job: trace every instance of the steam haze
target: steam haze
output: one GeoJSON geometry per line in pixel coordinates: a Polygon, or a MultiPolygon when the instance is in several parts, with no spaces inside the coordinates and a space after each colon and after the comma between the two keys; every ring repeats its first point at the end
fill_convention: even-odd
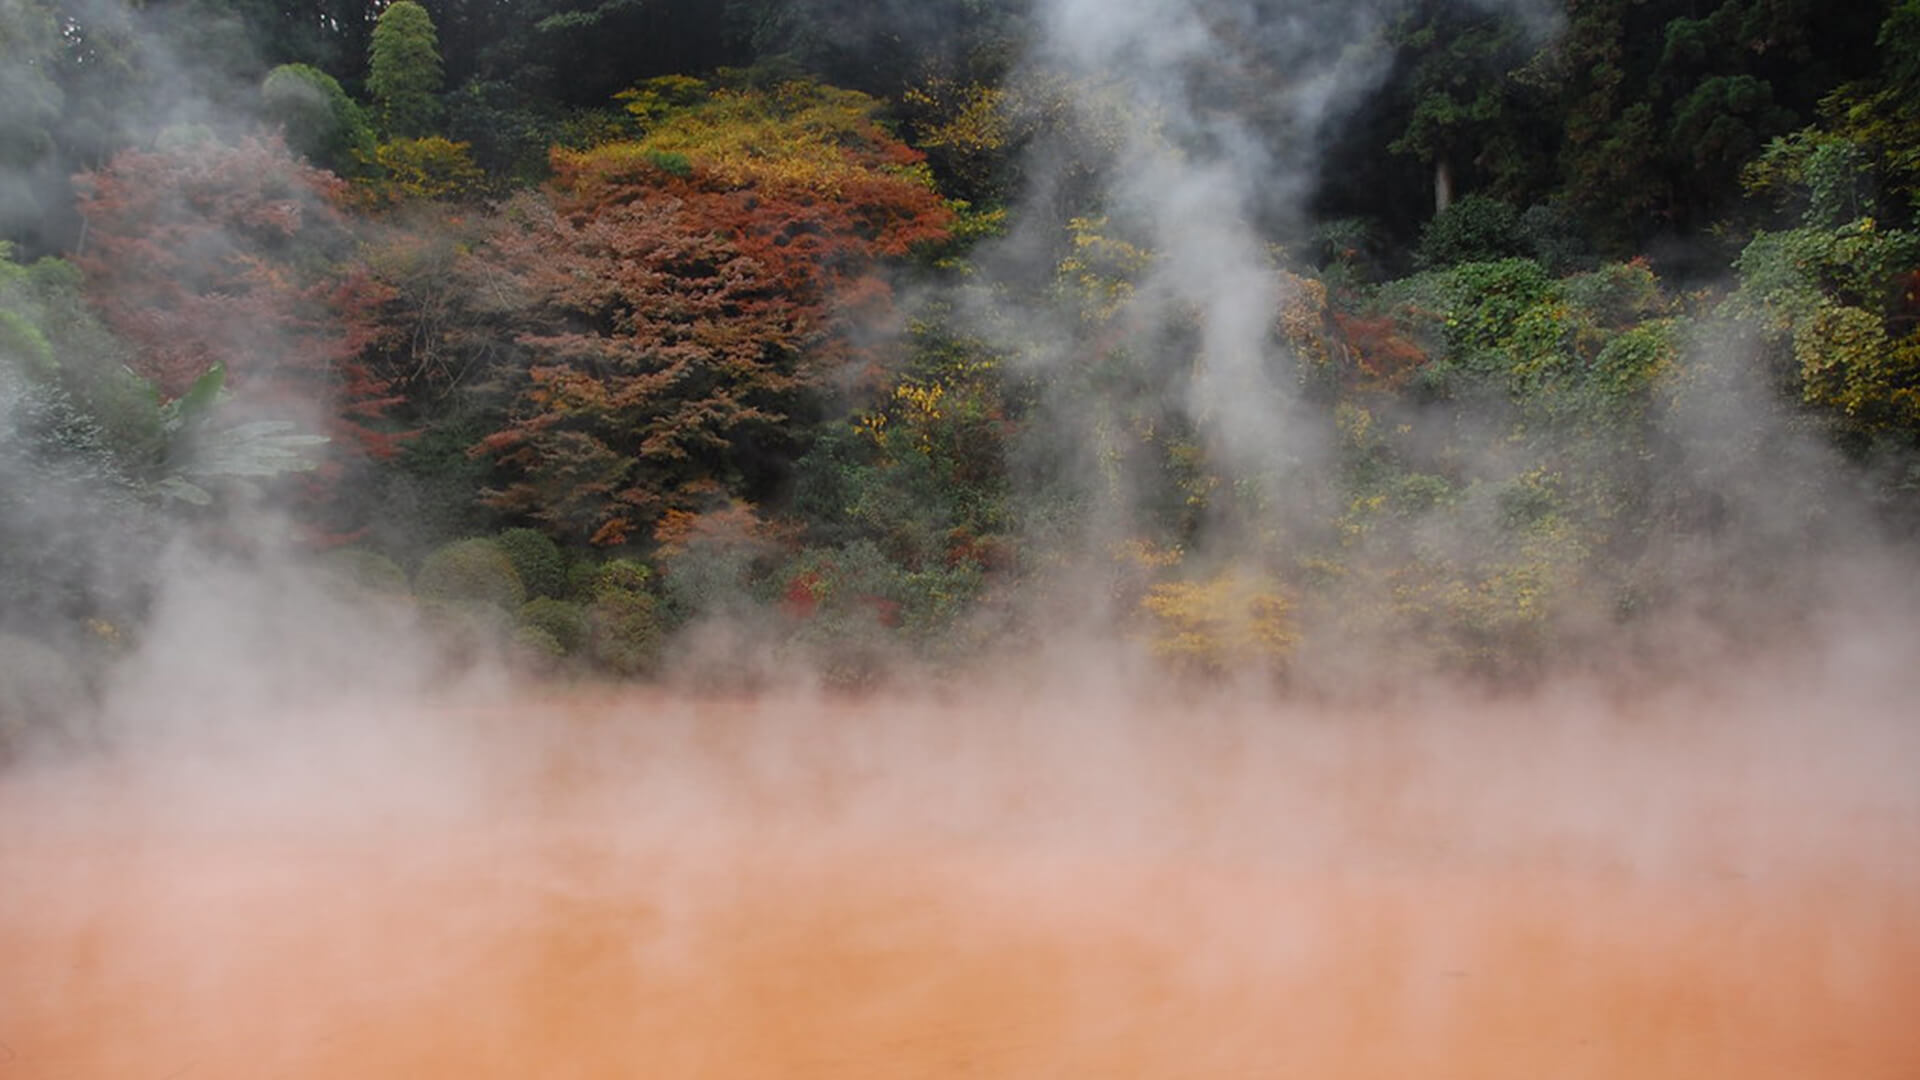
{"type": "MultiPolygon", "coordinates": [[[[428,1077],[1579,1077],[1908,1078],[1920,1074],[1920,723],[1920,643],[1911,539],[1878,515],[1848,463],[1780,406],[1736,336],[1694,332],[1679,372],[1654,395],[1653,450],[1626,464],[1553,443],[1565,487],[1636,478],[1618,513],[1688,523],[1608,538],[1609,578],[1580,582],[1523,678],[1479,678],[1420,627],[1381,614],[1413,587],[1379,568],[1406,554],[1449,565],[1487,557],[1492,525],[1535,480],[1505,411],[1381,404],[1365,425],[1334,409],[1301,342],[1274,332],[1326,291],[1297,267],[1326,146],[1391,72],[1380,4],[1284,0],[1039,0],[1010,86],[1051,125],[1022,161],[1009,222],[961,284],[903,288],[915,310],[947,310],[1032,390],[1034,421],[1006,465],[1020,507],[1057,497],[1075,513],[1020,519],[1032,564],[963,627],[989,643],[950,668],[907,660],[854,694],[806,649],[782,650],[748,597],[691,626],[646,683],[545,679],[495,639],[449,644],[432,610],[353,582],[301,551],[300,528],[263,493],[115,545],[100,537],[122,481],[0,461],[0,534],[93,570],[81,607],[138,607],[143,629],[90,686],[48,686],[43,652],[0,651],[0,722],[59,713],[0,770],[0,1079],[428,1077]],[[1340,628],[1304,636],[1284,668],[1170,672],[1136,630],[1128,544],[1226,580],[1283,583],[1288,612],[1340,628]],[[1390,431],[1461,478],[1440,508],[1344,537],[1336,480],[1367,431],[1390,431]],[[1143,459],[1172,430],[1216,487],[1173,490],[1143,459]],[[1309,594],[1312,554],[1346,543],[1352,571],[1309,594]],[[1113,265],[1140,275],[1108,292],[1113,265]]],[[[148,60],[182,79],[160,115],[237,130],[232,96],[156,43],[148,60]]],[[[0,452],[48,423],[24,390],[0,383],[0,452]]],[[[1543,40],[1562,29],[1555,6],[1502,4],[1543,40]]],[[[891,3],[875,37],[940,32],[891,3]]],[[[34,641],[43,613],[6,610],[0,641],[34,641]]],[[[16,192],[54,182],[36,171],[0,185],[0,216],[16,192]]],[[[270,421],[321,409],[239,399],[270,421]]]]}

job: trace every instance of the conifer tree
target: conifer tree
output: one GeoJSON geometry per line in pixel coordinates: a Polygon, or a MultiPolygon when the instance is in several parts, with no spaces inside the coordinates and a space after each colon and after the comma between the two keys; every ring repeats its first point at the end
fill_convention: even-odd
{"type": "Polygon", "coordinates": [[[432,134],[440,118],[441,107],[438,98],[444,80],[436,29],[427,9],[412,0],[397,0],[382,13],[372,35],[367,85],[378,111],[383,135],[388,138],[415,138],[432,134]]]}

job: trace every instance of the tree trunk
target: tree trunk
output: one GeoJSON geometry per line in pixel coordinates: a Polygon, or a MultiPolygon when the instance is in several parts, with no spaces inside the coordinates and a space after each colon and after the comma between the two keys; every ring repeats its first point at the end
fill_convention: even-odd
{"type": "Polygon", "coordinates": [[[1436,158],[1434,170],[1434,199],[1436,216],[1446,211],[1452,203],[1454,197],[1452,172],[1449,161],[1443,156],[1436,158]]]}

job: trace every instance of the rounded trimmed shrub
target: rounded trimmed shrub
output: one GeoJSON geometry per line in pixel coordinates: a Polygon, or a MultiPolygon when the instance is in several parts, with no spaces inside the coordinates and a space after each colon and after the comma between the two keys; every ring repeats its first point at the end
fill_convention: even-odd
{"type": "Polygon", "coordinates": [[[625,590],[609,590],[586,608],[588,657],[597,666],[610,673],[625,676],[641,675],[652,670],[658,657],[664,635],[658,616],[654,597],[644,592],[625,590]]]}
{"type": "Polygon", "coordinates": [[[415,580],[415,593],[423,600],[450,603],[481,603],[511,611],[517,610],[525,600],[525,587],[507,554],[490,539],[467,539],[447,544],[427,555],[415,580]]]}
{"type": "Polygon", "coordinates": [[[564,654],[570,654],[579,650],[587,639],[588,623],[586,614],[581,605],[548,597],[536,597],[522,606],[519,613],[520,623],[523,628],[538,629],[552,638],[564,654]]]}
{"type": "Polygon", "coordinates": [[[537,597],[559,597],[565,594],[568,585],[567,560],[555,542],[543,532],[529,528],[513,528],[500,533],[492,540],[509,558],[528,593],[537,597]]]}
{"type": "Polygon", "coordinates": [[[589,597],[597,599],[606,596],[622,593],[637,593],[646,591],[653,576],[652,569],[646,564],[632,559],[616,558],[595,568],[588,580],[585,591],[589,597]]]}
{"type": "Polygon", "coordinates": [[[544,629],[533,626],[522,626],[515,633],[512,640],[512,657],[523,667],[537,674],[551,674],[560,668],[568,652],[553,635],[544,629]]]}

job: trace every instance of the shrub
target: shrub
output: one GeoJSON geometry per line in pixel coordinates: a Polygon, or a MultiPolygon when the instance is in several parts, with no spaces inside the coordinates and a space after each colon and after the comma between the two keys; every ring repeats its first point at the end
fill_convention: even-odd
{"type": "Polygon", "coordinates": [[[522,626],[515,633],[512,640],[512,658],[522,667],[538,674],[549,674],[559,668],[567,655],[567,650],[552,634],[542,628],[531,626],[522,626]]]}
{"type": "Polygon", "coordinates": [[[1416,261],[1423,267],[1440,268],[1468,262],[1490,261],[1527,254],[1527,246],[1521,230],[1521,215],[1512,205],[1488,197],[1474,195],[1465,197],[1434,217],[1423,229],[1416,253],[1416,261]]]}
{"type": "Polygon", "coordinates": [[[584,589],[580,590],[590,599],[597,599],[605,596],[646,591],[653,575],[650,567],[634,559],[616,558],[590,570],[586,578],[584,589]]]}
{"type": "Polygon", "coordinates": [[[663,636],[653,596],[643,592],[609,589],[586,608],[587,656],[597,666],[610,673],[625,676],[642,675],[652,670],[659,654],[663,636]]]}
{"type": "Polygon", "coordinates": [[[266,118],[280,126],[290,147],[316,165],[340,176],[353,176],[362,172],[375,153],[374,133],[363,109],[350,98],[334,77],[306,64],[287,64],[272,69],[261,86],[261,106],[266,118]]]}
{"type": "Polygon", "coordinates": [[[1219,673],[1262,669],[1280,671],[1298,638],[1291,615],[1292,605],[1283,587],[1267,576],[1230,570],[1206,578],[1155,584],[1139,603],[1146,620],[1146,643],[1156,656],[1191,670],[1219,673]]]}
{"type": "Polygon", "coordinates": [[[536,597],[522,606],[518,615],[522,628],[536,629],[550,636],[564,654],[573,654],[586,642],[589,622],[581,605],[548,597],[536,597]]]}
{"type": "Polygon", "coordinates": [[[507,554],[493,541],[485,539],[467,539],[447,544],[431,553],[423,563],[415,582],[415,593],[424,600],[452,603],[471,602],[508,610],[517,610],[525,599],[525,588],[507,554]]]}
{"type": "Polygon", "coordinates": [[[322,566],[334,580],[373,593],[385,595],[405,595],[409,590],[406,574],[398,564],[385,555],[364,548],[350,547],[328,552],[322,559],[322,566]]]}
{"type": "Polygon", "coordinates": [[[424,138],[401,138],[378,144],[374,157],[384,177],[372,186],[379,195],[396,202],[408,199],[461,199],[477,194],[485,174],[473,161],[467,144],[452,141],[438,135],[424,138]]]}
{"type": "Polygon", "coordinates": [[[1541,204],[1529,207],[1517,220],[1517,234],[1524,251],[1555,275],[1563,275],[1590,267],[1594,261],[1591,249],[1575,217],[1557,205],[1541,204]]]}
{"type": "Polygon", "coordinates": [[[1626,263],[1615,263],[1566,279],[1562,285],[1568,302],[1588,312],[1599,325],[1610,328],[1627,329],[1665,314],[1670,305],[1662,293],[1659,281],[1645,261],[1637,260],[1626,263]]]}
{"type": "Polygon", "coordinates": [[[568,582],[566,558],[552,539],[538,530],[527,528],[516,528],[504,531],[493,538],[493,542],[506,554],[529,594],[536,597],[559,597],[566,593],[568,582]]]}

